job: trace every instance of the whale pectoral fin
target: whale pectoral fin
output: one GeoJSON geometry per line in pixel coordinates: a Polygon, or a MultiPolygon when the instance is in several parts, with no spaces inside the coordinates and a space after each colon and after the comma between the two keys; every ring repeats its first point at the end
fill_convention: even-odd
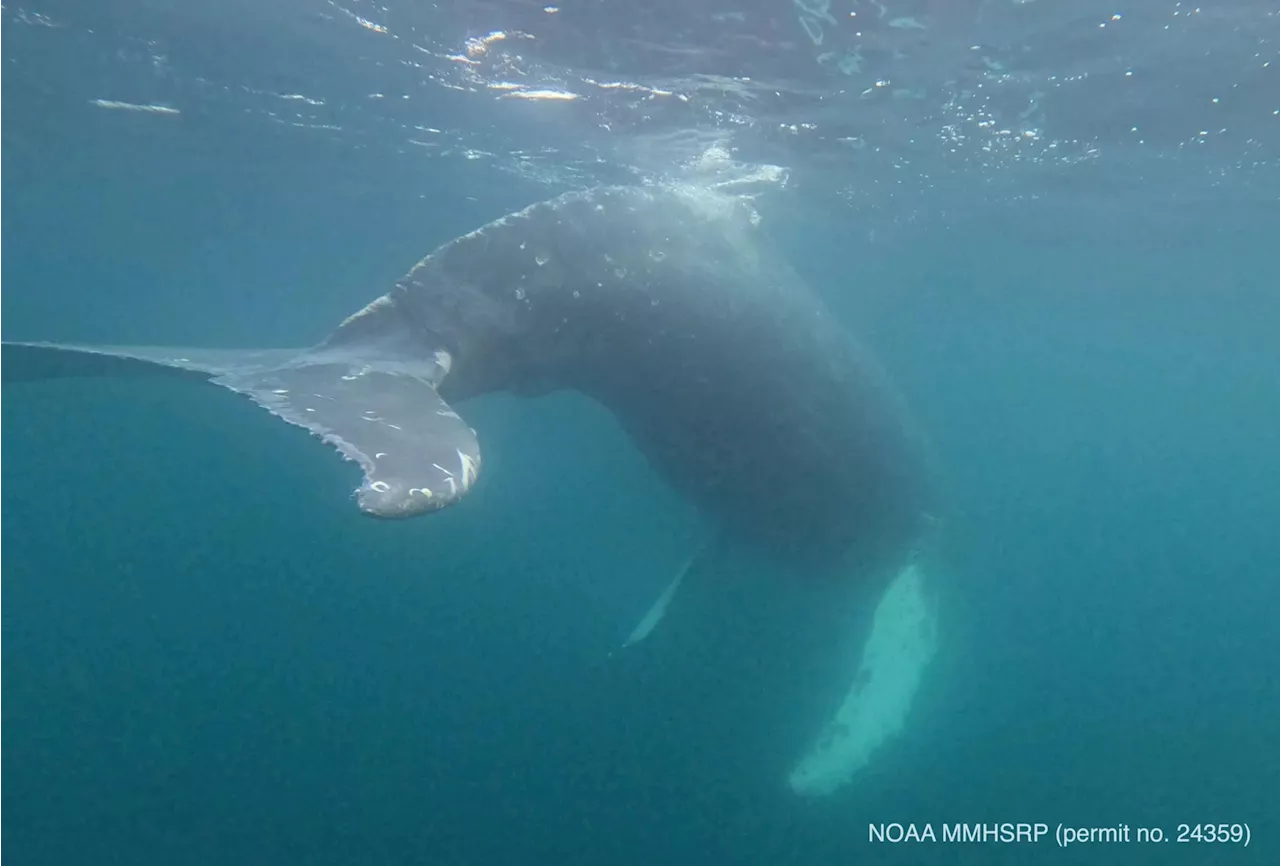
{"type": "Polygon", "coordinates": [[[879,747],[902,730],[925,670],[937,650],[937,609],[926,591],[925,574],[920,564],[912,560],[898,572],[882,596],[875,611],[871,630],[864,644],[859,665],[844,700],[815,743],[794,768],[788,782],[795,793],[812,796],[830,794],[849,783],[879,747]]]}
{"type": "Polygon", "coordinates": [[[476,480],[482,461],[474,432],[436,391],[425,375],[419,377],[408,363],[380,369],[378,364],[296,350],[249,351],[119,347],[101,347],[5,343],[2,374],[7,382],[66,377],[133,375],[169,373],[199,377],[245,395],[285,421],[305,428],[361,465],[365,479],[355,493],[360,509],[368,514],[386,518],[407,517],[446,507],[461,498],[476,480]]]}
{"type": "Polygon", "coordinates": [[[684,563],[632,631],[620,648],[624,649],[644,640],[663,619],[672,600],[689,572],[706,549],[706,544],[698,548],[684,563]]]}

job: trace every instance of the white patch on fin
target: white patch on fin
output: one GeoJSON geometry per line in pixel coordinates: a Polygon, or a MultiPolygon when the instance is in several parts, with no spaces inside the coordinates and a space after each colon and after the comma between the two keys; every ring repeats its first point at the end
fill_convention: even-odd
{"type": "Polygon", "coordinates": [[[460,459],[462,475],[462,484],[464,489],[468,489],[476,479],[478,472],[477,461],[473,458],[459,450],[455,449],[460,459]]]}
{"type": "Polygon", "coordinates": [[[371,302],[361,309],[347,317],[339,326],[339,328],[345,327],[353,321],[391,303],[390,297],[384,295],[371,302]]]}
{"type": "Polygon", "coordinates": [[[436,350],[434,354],[434,359],[437,365],[442,370],[441,379],[448,375],[451,369],[452,363],[452,358],[450,352],[443,350],[436,350]]]}
{"type": "Polygon", "coordinates": [[[828,795],[847,785],[885,741],[901,732],[925,669],[937,650],[937,611],[925,591],[926,578],[918,562],[912,560],[894,577],[878,604],[857,672],[845,699],[814,745],[793,769],[788,781],[794,793],[809,796],[828,795]]]}

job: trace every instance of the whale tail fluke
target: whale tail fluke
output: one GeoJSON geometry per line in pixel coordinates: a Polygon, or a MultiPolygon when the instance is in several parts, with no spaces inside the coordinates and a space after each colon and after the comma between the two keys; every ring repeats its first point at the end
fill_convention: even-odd
{"type": "Polygon", "coordinates": [[[5,384],[53,379],[161,375],[181,375],[207,379],[252,368],[259,369],[278,365],[305,352],[299,349],[250,350],[192,349],[169,347],[95,346],[33,342],[6,342],[0,360],[0,376],[5,384]]]}
{"type": "Polygon", "coordinates": [[[482,460],[475,434],[433,386],[444,375],[434,361],[388,363],[376,357],[362,358],[356,348],[338,351],[305,349],[223,350],[147,347],[92,346],[5,342],[0,360],[0,376],[6,384],[72,377],[175,375],[206,380],[244,395],[288,423],[303,427],[361,466],[365,478],[354,494],[362,511],[381,518],[406,517],[440,509],[459,500],[476,481],[482,460]]]}

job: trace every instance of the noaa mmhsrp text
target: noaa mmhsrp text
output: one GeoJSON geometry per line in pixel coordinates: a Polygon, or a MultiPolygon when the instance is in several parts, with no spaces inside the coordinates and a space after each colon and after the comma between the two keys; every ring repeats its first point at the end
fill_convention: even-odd
{"type": "Polygon", "coordinates": [[[941,824],[936,828],[930,823],[892,823],[868,824],[868,841],[894,843],[911,842],[1000,843],[1037,842],[1050,834],[1050,826],[1044,822],[964,823],[941,824]]]}
{"type": "Polygon", "coordinates": [[[1176,833],[1166,834],[1161,827],[1132,827],[1124,823],[1107,826],[1073,826],[1059,823],[1053,828],[1045,822],[945,823],[940,825],[892,822],[868,825],[868,841],[884,843],[1037,843],[1049,836],[1061,847],[1083,844],[1178,842],[1183,843],[1219,843],[1249,845],[1251,833],[1248,823],[1196,824],[1178,823],[1176,833]]]}

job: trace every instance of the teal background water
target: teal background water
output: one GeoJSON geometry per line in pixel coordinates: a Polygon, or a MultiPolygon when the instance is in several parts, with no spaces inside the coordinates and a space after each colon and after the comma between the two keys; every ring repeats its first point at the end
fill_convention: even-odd
{"type": "MultiPolygon", "coordinates": [[[[802,193],[773,229],[790,257],[883,361],[934,441],[948,501],[942,647],[905,729],[846,793],[815,803],[791,796],[782,780],[839,686],[797,611],[811,590],[744,578],[741,586],[695,585],[639,653],[608,657],[698,540],[694,515],[660,484],[604,411],[568,394],[529,402],[495,395],[467,408],[486,445],[485,475],[465,505],[417,522],[385,524],[359,518],[349,499],[355,468],[228,392],[161,381],[6,384],[3,403],[3,851],[15,863],[480,863],[1265,862],[1277,848],[1280,562],[1280,314],[1274,209],[1205,204],[1153,217],[1095,201],[1029,204],[872,235],[876,224],[806,209],[802,193]],[[868,823],[1033,821],[1164,827],[1201,821],[1250,822],[1251,849],[1170,844],[1059,851],[1047,846],[886,846],[867,842],[868,823]]],[[[557,190],[487,172],[482,164],[373,158],[331,142],[254,134],[191,112],[175,118],[68,107],[4,82],[3,310],[5,339],[258,346],[312,343],[438,243],[557,190]]]]}

